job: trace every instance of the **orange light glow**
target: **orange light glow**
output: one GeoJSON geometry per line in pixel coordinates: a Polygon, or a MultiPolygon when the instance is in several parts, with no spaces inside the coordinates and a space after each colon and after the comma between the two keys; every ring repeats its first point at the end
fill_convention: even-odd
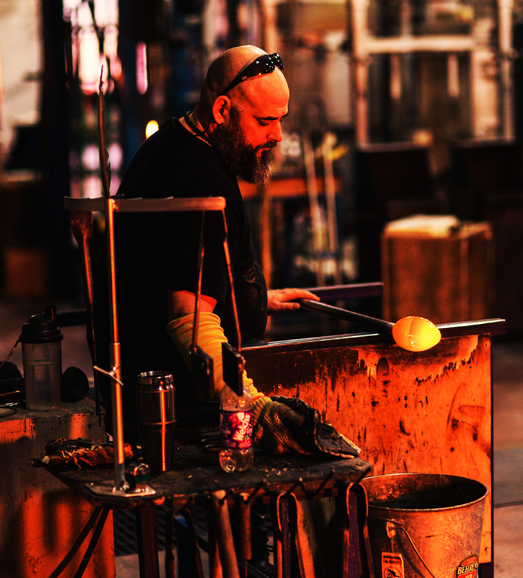
{"type": "Polygon", "coordinates": [[[148,138],[157,131],[158,131],[159,127],[158,122],[155,120],[151,120],[147,123],[145,133],[146,134],[146,138],[148,138]]]}

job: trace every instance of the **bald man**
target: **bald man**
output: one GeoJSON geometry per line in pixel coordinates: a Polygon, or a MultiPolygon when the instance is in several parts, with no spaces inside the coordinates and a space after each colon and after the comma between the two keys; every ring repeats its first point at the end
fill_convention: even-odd
{"type": "MultiPolygon", "coordinates": [[[[197,107],[182,118],[169,121],[143,144],[132,161],[122,182],[119,193],[127,198],[197,197],[220,196],[225,198],[229,248],[242,343],[262,339],[269,312],[299,308],[298,298],[318,299],[315,295],[301,289],[267,290],[263,273],[256,260],[251,232],[236,176],[258,184],[268,182],[273,149],[282,139],[281,123],[288,112],[289,90],[283,72],[283,65],[277,53],[270,55],[255,46],[240,46],[226,51],[210,65],[197,107]]],[[[115,230],[119,325],[122,357],[124,426],[127,439],[136,437],[134,386],[138,372],[160,369],[173,372],[177,390],[177,404],[181,414],[184,402],[197,396],[190,375],[191,362],[189,353],[193,331],[196,286],[198,281],[198,250],[202,216],[198,213],[117,214],[115,230]]],[[[237,331],[233,311],[229,278],[223,248],[224,229],[222,215],[216,212],[205,214],[205,254],[202,271],[200,318],[197,343],[214,361],[215,381],[209,396],[216,399],[223,385],[221,366],[221,346],[223,342],[237,343],[237,331]]],[[[244,382],[253,394],[255,402],[254,416],[254,442],[278,454],[288,451],[309,453],[292,439],[276,439],[264,425],[269,408],[273,414],[278,405],[260,393],[245,373],[244,382]]],[[[105,401],[110,401],[108,383],[101,386],[105,401]]]]}

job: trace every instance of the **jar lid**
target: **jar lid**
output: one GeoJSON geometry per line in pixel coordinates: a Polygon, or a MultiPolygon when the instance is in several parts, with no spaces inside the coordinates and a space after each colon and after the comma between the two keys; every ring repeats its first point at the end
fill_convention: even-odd
{"type": "Polygon", "coordinates": [[[37,314],[30,317],[27,322],[22,325],[22,332],[19,338],[20,342],[25,343],[44,343],[58,341],[64,339],[60,329],[56,324],[56,322],[45,314],[37,314]]]}

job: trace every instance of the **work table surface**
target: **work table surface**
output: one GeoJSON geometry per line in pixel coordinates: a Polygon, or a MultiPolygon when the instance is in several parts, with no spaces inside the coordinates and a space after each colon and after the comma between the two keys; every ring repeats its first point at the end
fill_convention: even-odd
{"type": "Polygon", "coordinates": [[[147,497],[118,495],[101,497],[91,491],[90,484],[111,483],[115,479],[112,467],[81,469],[73,467],[48,467],[50,472],[69,486],[80,492],[88,501],[113,508],[130,508],[142,505],[146,502],[160,502],[167,498],[181,507],[198,497],[209,495],[223,489],[230,497],[242,493],[263,498],[274,492],[281,493],[291,491],[301,498],[312,498],[321,495],[336,495],[339,486],[359,481],[371,471],[370,464],[359,458],[346,459],[327,456],[323,457],[274,456],[255,450],[254,465],[246,472],[229,474],[222,471],[219,464],[217,452],[205,452],[198,444],[176,445],[173,470],[157,474],[152,474],[148,486],[155,490],[155,494],[147,497]]]}

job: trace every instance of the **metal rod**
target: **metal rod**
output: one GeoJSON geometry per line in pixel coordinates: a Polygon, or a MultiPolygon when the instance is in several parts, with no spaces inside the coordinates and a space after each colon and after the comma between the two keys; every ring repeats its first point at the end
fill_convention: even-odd
{"type": "Polygon", "coordinates": [[[325,129],[322,139],[322,153],[324,172],[324,189],[326,201],[327,223],[327,227],[328,241],[329,245],[328,249],[335,261],[334,277],[336,284],[341,284],[342,278],[340,256],[339,236],[337,222],[336,195],[336,190],[333,165],[333,159],[332,142],[335,137],[331,131],[325,129]]]}
{"type": "Polygon", "coordinates": [[[193,328],[192,341],[190,350],[192,354],[195,354],[197,350],[197,338],[199,318],[200,309],[201,289],[204,256],[205,252],[204,234],[205,216],[205,210],[202,214],[199,243],[198,264],[198,271],[197,290],[195,298],[195,306],[193,328]]]}
{"type": "Polygon", "coordinates": [[[109,285],[110,308],[110,334],[112,338],[110,345],[110,363],[115,379],[112,380],[111,388],[112,402],[113,434],[114,474],[115,489],[119,491],[127,489],[128,485],[125,479],[125,463],[123,433],[123,422],[121,382],[121,359],[118,326],[115,263],[114,236],[114,215],[115,203],[113,199],[107,198],[106,203],[107,241],[109,261],[109,285]]]}
{"type": "MultiPolygon", "coordinates": [[[[222,211],[225,207],[226,203],[224,197],[215,197],[175,198],[170,197],[166,198],[111,198],[115,212],[178,212],[201,211],[205,210],[210,211],[222,211]]],[[[104,212],[106,208],[104,197],[84,199],[65,197],[65,208],[69,210],[79,210],[104,212]]]]}
{"type": "MultiPolygon", "coordinates": [[[[86,304],[87,312],[86,330],[89,348],[92,360],[93,366],[97,366],[97,357],[96,340],[94,324],[94,298],[93,277],[89,245],[93,232],[93,217],[91,212],[87,211],[71,211],[70,215],[72,231],[79,248],[82,261],[82,274],[84,290],[84,300],[86,304]]],[[[93,377],[95,393],[96,414],[99,419],[101,425],[102,419],[100,408],[100,394],[98,374],[95,370],[93,377]]]]}
{"type": "Polygon", "coordinates": [[[394,323],[347,310],[324,303],[305,299],[300,301],[302,307],[330,315],[339,318],[353,321],[372,328],[381,333],[391,334],[394,323]]]}
{"type": "Polygon", "coordinates": [[[316,178],[314,152],[310,130],[304,130],[302,133],[302,139],[303,155],[306,173],[306,180],[311,216],[313,249],[317,262],[317,267],[316,276],[318,285],[324,285],[325,281],[323,256],[324,252],[321,213],[318,197],[317,181],[316,178]]]}
{"type": "Polygon", "coordinates": [[[233,275],[232,276],[231,262],[228,241],[228,228],[225,209],[222,209],[222,216],[224,228],[224,238],[223,245],[227,268],[231,289],[231,299],[234,317],[237,336],[237,350],[239,354],[241,351],[241,334],[238,313],[235,295],[233,275]]]}
{"type": "Polygon", "coordinates": [[[110,193],[110,174],[108,164],[109,155],[105,147],[106,142],[104,125],[105,105],[105,101],[103,95],[103,65],[101,69],[99,84],[99,105],[98,109],[99,131],[99,159],[101,170],[102,181],[104,196],[109,199],[110,193]]]}

